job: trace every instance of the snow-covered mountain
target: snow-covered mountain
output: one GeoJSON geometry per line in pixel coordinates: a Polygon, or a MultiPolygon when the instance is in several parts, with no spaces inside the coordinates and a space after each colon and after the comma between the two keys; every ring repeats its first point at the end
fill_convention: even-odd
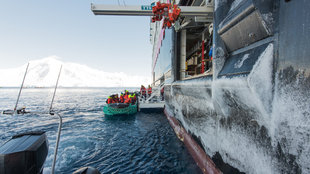
{"type": "MultiPolygon", "coordinates": [[[[62,64],[62,71],[59,82],[59,86],[64,87],[138,87],[142,84],[146,85],[150,83],[150,77],[140,76],[130,76],[122,72],[111,73],[91,68],[87,66],[75,63],[71,63],[63,62],[59,60],[60,58],[56,56],[52,56],[37,60],[30,61],[28,72],[25,80],[24,87],[53,87],[56,82],[60,67],[62,64]]],[[[18,87],[21,83],[26,69],[27,63],[20,67],[8,69],[0,69],[0,87],[18,87]]]]}

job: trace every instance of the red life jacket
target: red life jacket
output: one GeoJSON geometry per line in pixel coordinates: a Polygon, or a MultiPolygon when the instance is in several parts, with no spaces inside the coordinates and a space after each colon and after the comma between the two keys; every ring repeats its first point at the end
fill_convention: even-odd
{"type": "Polygon", "coordinates": [[[124,96],[121,95],[120,98],[120,103],[124,103],[124,96]]]}
{"type": "Polygon", "coordinates": [[[145,87],[141,87],[140,91],[142,95],[145,95],[146,93],[146,88],[145,87]]]}
{"type": "Polygon", "coordinates": [[[107,104],[109,104],[113,103],[113,100],[109,98],[107,100],[107,104]]]}
{"type": "Polygon", "coordinates": [[[149,95],[152,93],[152,88],[150,86],[147,90],[149,95]]]}

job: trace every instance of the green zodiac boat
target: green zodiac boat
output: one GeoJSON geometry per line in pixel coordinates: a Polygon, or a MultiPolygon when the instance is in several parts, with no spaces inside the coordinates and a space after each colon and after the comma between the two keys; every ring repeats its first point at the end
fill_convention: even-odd
{"type": "Polygon", "coordinates": [[[118,103],[114,103],[110,104],[106,104],[103,108],[103,111],[105,115],[129,115],[137,113],[138,108],[137,105],[138,104],[134,104],[118,103]]]}

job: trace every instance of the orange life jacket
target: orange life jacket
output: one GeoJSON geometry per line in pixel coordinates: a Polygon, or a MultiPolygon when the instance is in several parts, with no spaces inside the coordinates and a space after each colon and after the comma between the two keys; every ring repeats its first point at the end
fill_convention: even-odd
{"type": "Polygon", "coordinates": [[[125,103],[130,104],[131,102],[131,98],[127,97],[124,102],[125,103]]]}

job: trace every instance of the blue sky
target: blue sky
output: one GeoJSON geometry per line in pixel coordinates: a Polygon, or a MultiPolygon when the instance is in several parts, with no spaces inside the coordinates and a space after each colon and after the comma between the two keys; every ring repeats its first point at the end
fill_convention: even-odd
{"type": "Polygon", "coordinates": [[[74,62],[87,65],[93,68],[108,72],[124,72],[133,75],[142,75],[151,76],[151,63],[152,47],[149,40],[149,17],[117,16],[95,16],[90,9],[90,4],[116,4],[137,5],[147,5],[151,3],[151,0],[95,0],[91,1],[85,0],[55,0],[51,1],[41,0],[10,0],[1,2],[0,9],[0,69],[12,68],[22,65],[31,60],[38,59],[54,55],[61,57],[60,61],[69,62],[74,62]]]}

